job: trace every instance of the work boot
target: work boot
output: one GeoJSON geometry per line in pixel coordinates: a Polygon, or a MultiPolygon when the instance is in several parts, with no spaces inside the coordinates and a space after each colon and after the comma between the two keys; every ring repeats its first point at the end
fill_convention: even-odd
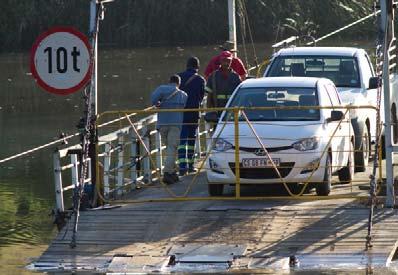
{"type": "Polygon", "coordinates": [[[187,175],[188,172],[187,169],[180,169],[179,172],[179,176],[183,176],[187,175]]]}
{"type": "Polygon", "coordinates": [[[180,180],[176,172],[175,172],[170,174],[174,181],[175,182],[181,181],[180,180]]]}
{"type": "Polygon", "coordinates": [[[189,167],[188,172],[189,173],[197,173],[198,170],[197,169],[193,167],[189,167]]]}
{"type": "Polygon", "coordinates": [[[168,185],[176,183],[175,182],[174,177],[172,176],[173,175],[167,172],[165,172],[163,176],[163,182],[168,185]]]}

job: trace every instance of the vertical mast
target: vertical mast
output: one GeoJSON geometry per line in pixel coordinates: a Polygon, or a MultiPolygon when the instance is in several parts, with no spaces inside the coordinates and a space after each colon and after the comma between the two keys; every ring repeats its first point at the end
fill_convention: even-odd
{"type": "Polygon", "coordinates": [[[91,159],[91,171],[93,171],[91,179],[92,184],[95,185],[97,177],[97,152],[96,145],[97,139],[96,118],[98,113],[97,100],[97,61],[98,49],[97,45],[98,39],[98,19],[99,5],[96,0],[90,0],[90,14],[89,29],[90,41],[93,52],[92,61],[92,72],[90,89],[90,93],[89,95],[90,99],[89,101],[91,105],[89,107],[91,111],[90,124],[90,135],[89,156],[91,159]]]}
{"type": "MultiPolygon", "coordinates": [[[[235,8],[235,0],[228,0],[228,16],[229,22],[228,26],[229,30],[229,40],[233,42],[234,43],[234,47],[235,49],[237,48],[236,33],[236,18],[235,13],[236,15],[235,8]]],[[[232,54],[236,55],[236,51],[232,54]]]]}
{"type": "Polygon", "coordinates": [[[380,30],[383,35],[383,67],[382,71],[383,85],[384,105],[385,121],[385,140],[386,162],[386,183],[387,187],[386,196],[386,206],[393,207],[395,203],[394,187],[393,162],[392,156],[393,150],[392,142],[391,119],[391,103],[390,80],[390,44],[394,37],[394,26],[393,22],[394,18],[393,0],[380,0],[381,13],[380,30]]]}
{"type": "Polygon", "coordinates": [[[97,32],[97,1],[95,0],[91,0],[90,5],[90,20],[89,31],[91,38],[91,44],[93,51],[93,62],[91,84],[91,93],[90,93],[92,109],[95,116],[98,114],[97,103],[97,32]]]}

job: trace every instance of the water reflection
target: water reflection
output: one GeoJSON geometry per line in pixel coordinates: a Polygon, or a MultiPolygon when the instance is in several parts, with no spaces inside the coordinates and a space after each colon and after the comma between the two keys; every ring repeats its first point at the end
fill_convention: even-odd
{"type": "Polygon", "coordinates": [[[5,246],[19,243],[32,244],[48,243],[52,235],[53,229],[49,215],[52,205],[52,199],[49,191],[46,195],[40,192],[35,192],[35,189],[41,188],[35,184],[28,187],[22,186],[30,181],[27,177],[21,181],[7,182],[1,182],[0,195],[0,246],[5,246]]]}

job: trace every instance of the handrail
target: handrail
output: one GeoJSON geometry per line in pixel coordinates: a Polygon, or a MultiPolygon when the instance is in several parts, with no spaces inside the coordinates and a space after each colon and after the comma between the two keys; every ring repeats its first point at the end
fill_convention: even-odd
{"type": "MultiPolygon", "coordinates": [[[[121,195],[125,187],[130,186],[132,189],[138,187],[137,182],[141,181],[149,183],[153,180],[159,180],[153,177],[157,171],[150,170],[149,156],[142,156],[136,161],[144,163],[144,172],[141,168],[141,175],[139,175],[134,163],[136,160],[131,159],[127,163],[123,158],[123,151],[129,145],[132,149],[132,155],[137,155],[133,148],[138,144],[131,135],[131,126],[125,126],[114,131],[98,137],[98,148],[105,148],[98,153],[98,157],[102,159],[104,164],[103,172],[104,174],[104,189],[106,199],[111,193],[121,195]],[[115,166],[111,167],[111,163],[110,159],[112,154],[118,155],[119,161],[115,166]],[[115,178],[117,182],[115,186],[111,188],[109,182],[111,179],[111,173],[119,173],[115,178]],[[125,169],[131,169],[131,177],[127,181],[121,173],[125,169]],[[123,136],[130,136],[129,140],[124,140],[123,136]],[[113,143],[118,143],[114,146],[108,146],[113,143]]],[[[54,154],[54,174],[56,189],[56,197],[57,211],[63,212],[65,208],[64,203],[64,192],[73,189],[75,180],[72,179],[72,184],[63,187],[62,172],[72,169],[72,178],[77,176],[73,170],[78,168],[79,163],[75,154],[71,154],[71,162],[74,157],[76,161],[65,165],[61,165],[62,159],[68,156],[70,150],[82,148],[79,143],[62,149],[58,149],[54,154]]],[[[117,115],[123,113],[128,115],[126,116],[111,120],[105,123],[101,124],[101,128],[111,125],[142,113],[147,113],[146,117],[134,122],[135,128],[139,131],[146,132],[149,127],[157,122],[157,117],[152,107],[147,109],[134,111],[113,111],[105,112],[99,115],[97,121],[98,122],[106,115],[117,115]]],[[[158,155],[156,164],[162,169],[162,160],[160,156],[167,146],[156,146],[156,148],[150,150],[149,155],[158,155]]],[[[160,142],[159,132],[150,129],[148,136],[144,136],[144,140],[149,143],[149,138],[155,138],[159,144],[160,142]]],[[[199,128],[197,137],[198,141],[204,136],[209,134],[208,130],[199,128]]],[[[201,147],[197,147],[196,155],[201,156],[201,147]]],[[[200,117],[203,117],[204,113],[200,113],[200,117]]],[[[196,111],[199,109],[191,109],[196,111]]]]}
{"type": "MultiPolygon", "coordinates": [[[[210,131],[205,125],[203,119],[204,112],[215,111],[227,111],[237,113],[241,111],[260,110],[281,110],[304,109],[341,109],[345,110],[358,109],[371,109],[376,110],[376,106],[368,105],[356,106],[348,105],[339,107],[333,106],[308,106],[250,107],[216,108],[184,109],[175,109],[169,110],[163,109],[112,111],[108,111],[99,115],[98,122],[103,119],[108,115],[134,114],[139,115],[148,115],[138,120],[132,122],[136,131],[131,130],[132,125],[123,127],[99,137],[98,149],[98,158],[102,164],[100,170],[103,177],[104,191],[104,199],[108,200],[111,195],[116,198],[123,194],[126,188],[130,189],[134,189],[138,187],[145,187],[154,180],[159,180],[159,173],[162,169],[162,155],[167,146],[161,145],[160,135],[158,131],[154,131],[154,125],[157,121],[157,117],[154,112],[199,111],[201,118],[197,138],[195,154],[200,157],[209,143],[205,143],[199,142],[202,137],[210,138],[210,131]],[[129,176],[124,175],[127,171],[131,172],[129,176]],[[142,147],[139,154],[138,147],[142,147]]],[[[79,164],[77,159],[72,163],[61,166],[61,160],[65,158],[71,148],[76,149],[80,145],[76,145],[59,150],[54,153],[54,174],[57,193],[57,207],[59,211],[65,208],[63,205],[63,192],[73,188],[73,183],[77,181],[72,178],[72,185],[66,186],[62,186],[62,177],[61,173],[68,169],[76,169],[79,164]]],[[[224,125],[235,123],[232,121],[224,121],[224,125]]],[[[204,164],[203,159],[200,166],[201,168],[204,164]]],[[[76,172],[72,177],[76,177],[76,172]]],[[[206,153],[205,159],[208,157],[206,153]]],[[[174,195],[174,197],[182,197],[174,195]]]]}

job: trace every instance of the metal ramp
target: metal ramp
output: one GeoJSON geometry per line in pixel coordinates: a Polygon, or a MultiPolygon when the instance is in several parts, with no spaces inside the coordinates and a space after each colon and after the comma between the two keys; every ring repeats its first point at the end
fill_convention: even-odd
{"type": "MultiPolygon", "coordinates": [[[[122,207],[113,209],[81,212],[81,222],[77,239],[77,247],[72,250],[69,246],[71,234],[70,225],[64,228],[42,256],[34,264],[34,269],[54,272],[79,271],[118,273],[122,272],[165,273],[175,272],[188,273],[197,272],[218,273],[257,270],[326,270],[331,268],[345,270],[373,268],[385,268],[395,264],[393,256],[396,251],[398,236],[398,217],[394,209],[375,209],[372,248],[366,250],[367,225],[369,212],[367,206],[359,200],[351,199],[341,199],[322,201],[298,201],[278,200],[256,201],[250,200],[250,190],[242,189],[242,195],[247,196],[248,200],[151,202],[121,205],[122,207]]],[[[145,189],[125,199],[156,198],[160,194],[153,193],[153,189],[145,189]]],[[[194,191],[199,198],[206,192],[206,184],[200,184],[194,191]]],[[[176,192],[188,184],[188,180],[172,186],[176,192]]],[[[357,193],[364,192],[354,187],[357,193]]],[[[205,183],[202,175],[200,182],[205,183]]]]}

